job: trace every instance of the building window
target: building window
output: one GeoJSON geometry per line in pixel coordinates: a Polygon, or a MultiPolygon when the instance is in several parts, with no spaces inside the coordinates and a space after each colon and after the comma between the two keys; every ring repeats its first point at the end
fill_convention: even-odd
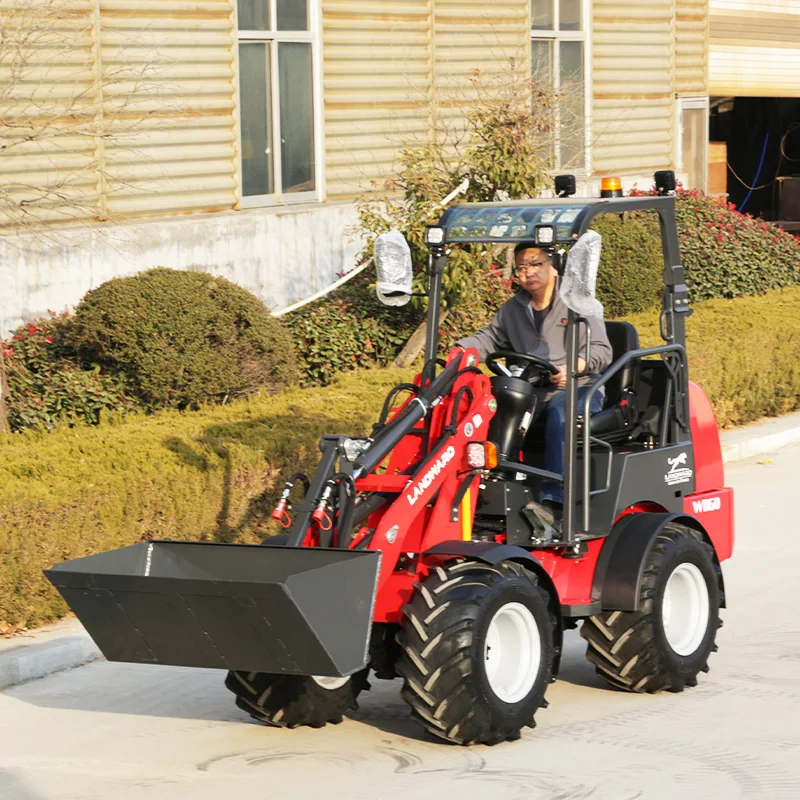
{"type": "Polygon", "coordinates": [[[553,122],[554,166],[559,169],[583,170],[587,168],[587,101],[588,65],[587,56],[588,0],[532,0],[531,9],[532,31],[532,71],[535,80],[554,89],[559,97],[553,122]]]}
{"type": "Polygon", "coordinates": [[[686,174],[686,188],[707,191],[708,180],[709,122],[709,107],[708,98],[702,97],[680,98],[678,102],[679,117],[678,122],[679,127],[677,140],[679,148],[678,159],[678,170],[686,174]]]}
{"type": "Polygon", "coordinates": [[[241,135],[241,164],[244,205],[254,205],[267,201],[306,201],[318,198],[318,131],[316,125],[318,96],[316,75],[317,45],[314,0],[238,0],[239,96],[241,135]]]}

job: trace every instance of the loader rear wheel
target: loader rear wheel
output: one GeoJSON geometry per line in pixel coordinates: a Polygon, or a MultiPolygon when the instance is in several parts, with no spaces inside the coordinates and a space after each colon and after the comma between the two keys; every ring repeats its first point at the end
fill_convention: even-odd
{"type": "Polygon", "coordinates": [[[587,658],[595,667],[598,676],[616,688],[634,692],[682,691],[686,687],[696,686],[698,673],[708,671],[708,658],[716,648],[715,639],[720,623],[720,569],[713,557],[713,551],[698,532],[682,525],[669,525],[658,535],[647,559],[640,589],[640,610],[636,612],[607,611],[584,621],[580,634],[587,642],[587,658]]]}
{"type": "Polygon", "coordinates": [[[236,695],[236,705],[255,719],[270,726],[292,728],[303,726],[319,728],[329,723],[337,724],[341,722],[346,711],[357,707],[356,699],[361,691],[369,688],[366,669],[348,678],[301,676],[251,672],[229,672],[225,682],[226,687],[236,695]]]}
{"type": "Polygon", "coordinates": [[[418,721],[433,735],[456,744],[494,744],[519,738],[522,726],[533,727],[536,710],[545,705],[544,693],[553,676],[555,654],[554,635],[557,624],[549,594],[539,586],[536,576],[517,563],[506,562],[493,566],[465,561],[443,568],[437,568],[417,586],[410,603],[404,607],[405,622],[396,639],[403,650],[399,666],[404,679],[403,696],[418,721]]]}

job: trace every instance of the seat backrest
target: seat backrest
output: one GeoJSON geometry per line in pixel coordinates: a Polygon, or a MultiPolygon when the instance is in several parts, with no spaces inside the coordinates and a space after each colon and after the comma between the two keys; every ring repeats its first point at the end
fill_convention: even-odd
{"type": "MultiPolygon", "coordinates": [[[[639,349],[639,337],[635,327],[631,323],[620,321],[609,321],[605,323],[608,338],[612,348],[614,362],[627,352],[639,349]]],[[[619,402],[625,390],[635,390],[638,382],[640,367],[640,359],[633,359],[606,383],[606,407],[612,406],[619,402]]]]}

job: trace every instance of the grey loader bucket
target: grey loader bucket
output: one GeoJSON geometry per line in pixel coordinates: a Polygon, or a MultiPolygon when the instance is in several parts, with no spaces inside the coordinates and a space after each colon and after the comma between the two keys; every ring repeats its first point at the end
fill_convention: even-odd
{"type": "Polygon", "coordinates": [[[44,573],[70,606],[108,660],[303,675],[346,676],[366,666],[380,556],[377,552],[155,541],[60,563],[44,573]]]}

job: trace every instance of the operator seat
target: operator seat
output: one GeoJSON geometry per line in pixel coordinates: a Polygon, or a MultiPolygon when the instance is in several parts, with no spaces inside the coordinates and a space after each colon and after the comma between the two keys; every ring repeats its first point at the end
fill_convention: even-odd
{"type": "MultiPolygon", "coordinates": [[[[638,414],[636,396],[640,371],[640,359],[634,359],[612,377],[605,386],[606,392],[604,408],[599,412],[591,416],[591,434],[608,442],[625,441],[638,423],[638,414]]],[[[627,352],[639,349],[639,338],[635,327],[629,323],[618,321],[607,321],[605,324],[608,338],[612,348],[612,364],[627,352]]],[[[544,453],[545,421],[544,415],[539,415],[527,432],[522,448],[527,454],[526,463],[532,463],[534,452],[544,453]]]]}
{"type": "MultiPolygon", "coordinates": [[[[638,418],[636,395],[640,372],[640,359],[636,358],[630,361],[605,384],[606,393],[604,409],[591,416],[591,434],[607,440],[623,438],[635,427],[638,418]]],[[[609,321],[605,323],[607,335],[612,348],[612,365],[626,353],[639,349],[639,338],[635,327],[631,323],[620,321],[609,321]]]]}

